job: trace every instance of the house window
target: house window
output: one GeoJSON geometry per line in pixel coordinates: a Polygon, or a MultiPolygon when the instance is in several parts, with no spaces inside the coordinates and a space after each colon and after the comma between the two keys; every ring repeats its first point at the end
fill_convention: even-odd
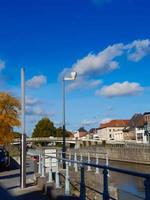
{"type": "Polygon", "coordinates": [[[137,140],[142,141],[143,139],[143,134],[141,133],[137,133],[137,140]]]}
{"type": "Polygon", "coordinates": [[[109,129],[109,132],[111,132],[111,129],[109,129]]]}
{"type": "Polygon", "coordinates": [[[112,134],[110,134],[109,137],[112,138],[112,134]]]}

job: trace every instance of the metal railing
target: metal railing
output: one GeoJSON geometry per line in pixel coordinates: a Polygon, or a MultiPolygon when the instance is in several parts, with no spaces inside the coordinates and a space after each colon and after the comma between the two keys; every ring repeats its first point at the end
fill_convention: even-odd
{"type": "Polygon", "coordinates": [[[111,200],[109,199],[115,200],[115,198],[111,197],[109,193],[109,180],[108,182],[109,176],[108,177],[109,171],[110,171],[127,175],[129,175],[137,177],[144,179],[144,183],[145,195],[144,200],[150,200],[150,174],[142,173],[134,171],[122,169],[114,167],[112,167],[108,165],[108,161],[103,165],[98,164],[97,160],[96,158],[96,162],[91,162],[88,158],[88,163],[86,160],[86,162],[82,160],[77,160],[77,156],[74,161],[71,157],[64,159],[62,157],[56,156],[57,157],[46,155],[39,155],[39,167],[38,171],[41,176],[45,176],[45,158],[49,158],[49,173],[48,182],[53,182],[52,175],[52,159],[56,159],[56,164],[55,180],[55,184],[56,188],[60,188],[60,180],[59,174],[60,176],[59,169],[59,162],[65,162],[66,164],[65,177],[65,195],[69,195],[70,193],[70,186],[71,180],[69,176],[69,168],[70,164],[74,164],[75,169],[76,173],[80,168],[80,194],[79,199],[81,200],[85,200],[86,198],[86,189],[90,189],[102,195],[103,200],[111,200]],[[102,192],[98,191],[95,189],[90,187],[85,184],[85,168],[87,167],[89,171],[91,167],[95,168],[96,169],[95,173],[99,173],[100,168],[102,170],[103,178],[103,190],[102,192]]]}

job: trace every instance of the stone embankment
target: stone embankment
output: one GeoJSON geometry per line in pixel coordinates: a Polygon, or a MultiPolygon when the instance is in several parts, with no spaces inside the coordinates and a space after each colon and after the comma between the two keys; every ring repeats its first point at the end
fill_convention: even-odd
{"type": "Polygon", "coordinates": [[[150,145],[107,145],[105,146],[99,145],[95,146],[82,147],[78,149],[71,151],[75,151],[85,153],[89,152],[91,156],[95,157],[96,153],[98,153],[100,159],[105,159],[105,154],[108,154],[109,160],[126,162],[135,163],[145,164],[150,165],[150,145]]]}

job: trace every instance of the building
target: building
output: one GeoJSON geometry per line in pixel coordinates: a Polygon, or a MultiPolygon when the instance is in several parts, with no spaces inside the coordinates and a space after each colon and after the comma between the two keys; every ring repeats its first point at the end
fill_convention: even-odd
{"type": "Polygon", "coordinates": [[[123,130],[128,126],[129,120],[125,119],[121,120],[116,119],[118,120],[112,120],[106,123],[104,123],[100,124],[100,126],[97,130],[97,135],[99,136],[100,140],[111,141],[111,140],[118,141],[124,141],[124,139],[123,130]]]}
{"type": "Polygon", "coordinates": [[[127,141],[132,141],[138,143],[148,143],[148,135],[145,130],[145,120],[144,115],[140,114],[142,113],[137,113],[134,115],[133,116],[129,122],[127,127],[125,127],[124,131],[123,129],[124,133],[124,140],[127,141]]]}
{"type": "Polygon", "coordinates": [[[87,136],[88,134],[89,136],[88,132],[83,128],[85,127],[82,127],[78,129],[74,134],[74,136],[76,139],[81,138],[86,138],[87,136]]]}
{"type": "Polygon", "coordinates": [[[148,141],[150,144],[150,112],[145,112],[143,115],[145,123],[145,129],[146,133],[148,136],[148,141]]]}

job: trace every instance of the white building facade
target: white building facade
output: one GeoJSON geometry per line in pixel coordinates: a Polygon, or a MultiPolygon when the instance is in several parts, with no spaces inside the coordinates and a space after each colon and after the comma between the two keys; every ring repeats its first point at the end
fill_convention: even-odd
{"type": "Polygon", "coordinates": [[[97,130],[97,135],[98,135],[100,140],[102,141],[104,140],[108,141],[112,140],[119,141],[123,141],[124,139],[123,135],[123,131],[124,127],[108,127],[104,128],[101,128],[97,130]]]}
{"type": "Polygon", "coordinates": [[[144,128],[137,128],[136,126],[135,130],[136,138],[136,142],[139,143],[149,143],[148,136],[149,135],[145,134],[145,132],[144,128]]]}

